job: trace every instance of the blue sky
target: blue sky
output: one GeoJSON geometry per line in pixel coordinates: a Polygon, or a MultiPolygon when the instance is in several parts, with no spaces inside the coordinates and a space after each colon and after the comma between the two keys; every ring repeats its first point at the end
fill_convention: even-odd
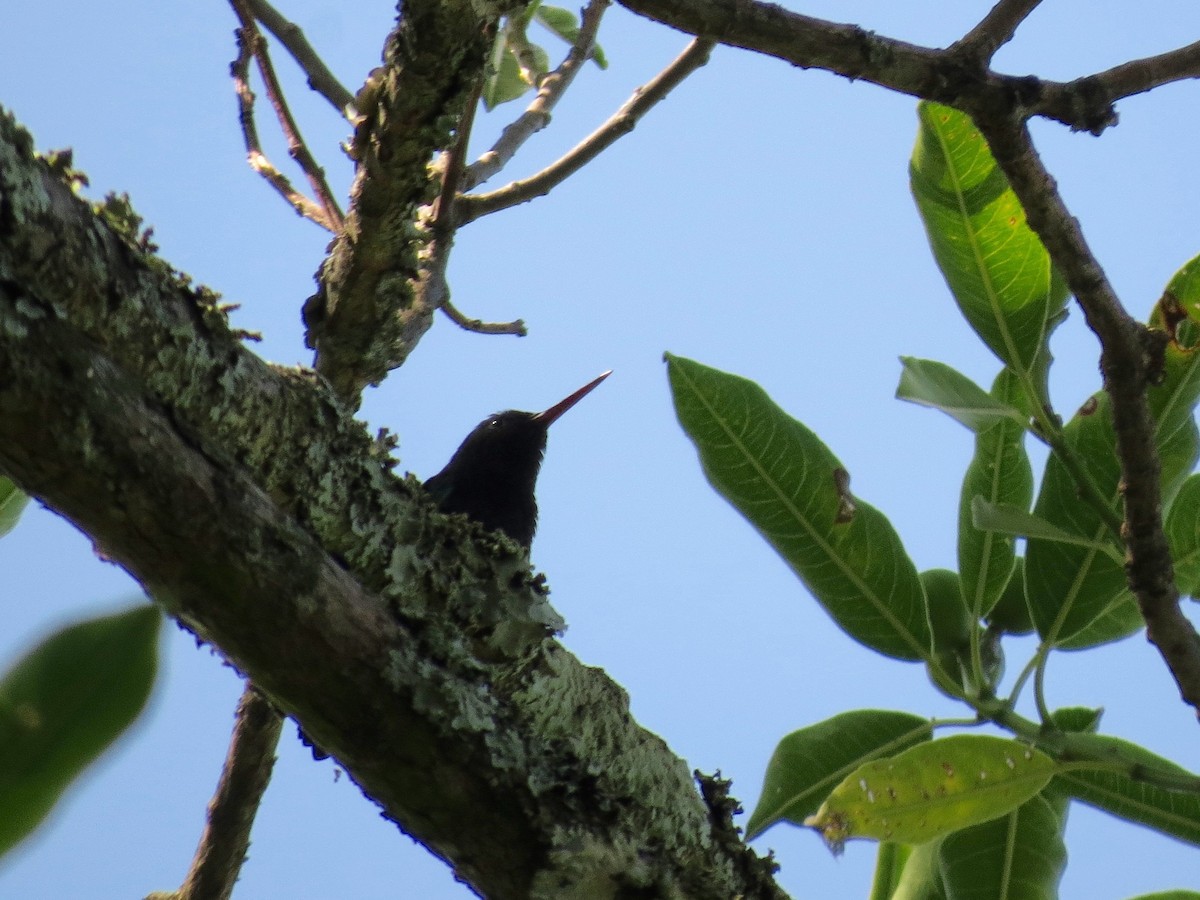
{"type": "MultiPolygon", "coordinates": [[[[660,355],[666,350],[753,378],[825,440],[852,473],[854,493],[890,515],[918,568],[954,567],[958,482],[972,450],[971,436],[944,416],[893,400],[901,354],[943,360],[987,385],[999,366],[958,317],[926,245],[906,181],[916,122],[911,99],[722,47],[708,64],[612,149],[548,197],[475,223],[459,235],[450,272],[455,304],[472,317],[527,320],[528,338],[473,336],[441,318],[404,367],[367,396],[360,417],[399,435],[401,470],[432,475],[481,416],[501,408],[542,409],[608,367],[615,375],[554,426],[538,493],[543,517],[532,552],[569,624],[565,646],[629,690],[635,715],[695,768],[722,771],[749,810],[771,751],[780,736],[849,708],[889,708],[942,716],[961,712],[931,689],[920,667],[882,660],[844,637],[743,519],[708,488],[690,445],[675,423],[660,355]]],[[[308,364],[298,313],[329,238],[293,214],[245,164],[229,73],[235,20],[225,4],[62,3],[53,22],[33,3],[6,10],[0,102],[31,130],[42,150],[71,146],[95,196],[127,190],[170,262],[242,305],[233,322],[265,336],[257,351],[282,364],[308,364]]],[[[49,825],[0,866],[0,897],[128,897],[177,886],[188,864],[224,754],[240,680],[217,656],[171,625],[164,640],[164,672],[147,716],[66,798],[49,825]]],[[[1120,103],[1121,125],[1098,139],[1039,122],[1034,137],[1125,304],[1143,316],[1176,268],[1200,251],[1195,166],[1197,86],[1191,82],[1120,103]]],[[[315,764],[288,725],[237,897],[468,897],[444,866],[388,824],[329,761],[315,764]]],[[[137,587],[56,515],[33,508],[0,547],[6,586],[0,660],[8,660],[54,624],[104,611],[134,595],[137,587]]],[[[1037,11],[996,63],[1004,71],[1068,78],[1192,41],[1200,32],[1200,8],[1188,2],[1053,0],[1037,11]]],[[[1104,728],[1200,770],[1196,726],[1152,648],[1137,637],[1092,653],[1056,657],[1048,671],[1050,704],[1105,706],[1104,728]]],[[[687,38],[615,8],[600,33],[611,69],[586,68],[549,127],[489,188],[537,170],[577,142],[681,50],[687,38]]],[[[1063,896],[1118,898],[1175,886],[1200,887],[1195,851],[1077,807],[1071,813],[1063,896]]],[[[342,4],[281,1],[344,83],[354,88],[375,64],[394,9],[384,0],[342,4]]],[[[796,896],[863,896],[875,848],[858,842],[834,860],[814,834],[777,826],[755,843],[777,851],[783,885],[796,896]]],[[[990,3],[823,2],[789,5],[919,43],[942,46],[968,29],[990,3]]],[[[1076,309],[1056,337],[1053,395],[1066,416],[1098,385],[1095,344],[1076,309]]],[[[305,133],[341,193],[352,173],[337,147],[348,130],[277,55],[305,133]]],[[[473,150],[482,151],[521,104],[479,118],[473,150]]],[[[1033,647],[1017,641],[1007,648],[1010,672],[1018,671],[1033,647]]]]}

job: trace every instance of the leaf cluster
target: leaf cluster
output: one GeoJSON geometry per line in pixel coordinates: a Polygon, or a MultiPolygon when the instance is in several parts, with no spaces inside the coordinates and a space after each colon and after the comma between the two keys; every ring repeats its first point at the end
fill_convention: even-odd
{"type": "MultiPolygon", "coordinates": [[[[695,444],[707,478],[776,550],[845,634],[878,654],[924,664],[935,687],[967,706],[973,717],[951,724],[900,711],[858,710],[800,729],[779,742],[747,830],[751,839],[780,821],[818,829],[835,853],[850,838],[880,841],[876,897],[1054,897],[1065,863],[1064,828],[1070,801],[1085,803],[1190,843],[1200,844],[1200,779],[1125,740],[1095,734],[1100,713],[1088,710],[1049,711],[1042,695],[1047,662],[1055,652],[1082,650],[1127,637],[1143,624],[1124,572],[1121,474],[1108,395],[1098,390],[1064,425],[1049,399],[1050,337],[1063,316],[1068,292],[984,140],[966,114],[922,102],[909,182],[935,258],[958,309],[1002,367],[988,390],[941,362],[903,357],[897,397],[947,413],[972,433],[976,449],[963,477],[958,516],[958,569],[918,572],[886,514],[849,492],[850,477],[832,450],[749,381],[667,353],[668,372],[679,422],[695,444]],[[1004,636],[1037,632],[1038,647],[1002,697],[1004,636]],[[1012,736],[964,733],[934,738],[935,727],[996,724],[1012,736]],[[1030,434],[1051,450],[1037,484],[1025,444],[1030,434]],[[1015,714],[1016,703],[1031,681],[1039,723],[1015,714]]],[[[1193,316],[1200,305],[1199,257],[1175,274],[1149,319],[1166,347],[1149,400],[1153,413],[1168,537],[1183,591],[1200,592],[1200,475],[1191,474],[1200,454],[1194,411],[1200,396],[1193,316]]]]}

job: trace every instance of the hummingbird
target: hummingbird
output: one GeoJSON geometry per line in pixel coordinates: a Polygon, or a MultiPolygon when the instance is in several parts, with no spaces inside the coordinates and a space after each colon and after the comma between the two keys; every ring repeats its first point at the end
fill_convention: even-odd
{"type": "Polygon", "coordinates": [[[544,455],[549,426],[612,373],[610,369],[541,413],[512,410],[496,413],[483,420],[466,438],[443,469],[423,484],[443,513],[463,513],[489,530],[501,531],[529,551],[537,524],[536,481],[544,455]]]}

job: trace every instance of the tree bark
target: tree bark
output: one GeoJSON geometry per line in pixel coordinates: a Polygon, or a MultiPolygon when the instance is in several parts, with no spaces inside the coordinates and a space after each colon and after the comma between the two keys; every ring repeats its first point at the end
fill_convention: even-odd
{"type": "Polygon", "coordinates": [[[436,513],[415,481],[395,478],[385,457],[321,379],[307,371],[270,366],[246,350],[207,290],[193,288],[130,233],[123,234],[77,196],[63,173],[34,154],[32,140],[9,116],[0,118],[0,470],[93,538],[99,551],[125,568],[179,621],[218,649],[341,765],[387,816],[455,868],[456,875],[482,895],[490,897],[781,897],[763,862],[737,841],[724,803],[717,812],[702,801],[684,763],[630,717],[626,693],[599,670],[581,665],[550,636],[561,624],[516,545],[436,513]]]}

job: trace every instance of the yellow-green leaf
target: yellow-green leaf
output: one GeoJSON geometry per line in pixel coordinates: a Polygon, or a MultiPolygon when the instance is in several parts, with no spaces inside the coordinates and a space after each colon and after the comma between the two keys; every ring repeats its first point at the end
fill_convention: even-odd
{"type": "Polygon", "coordinates": [[[837,853],[847,839],[862,838],[917,844],[999,817],[1013,810],[1043,789],[1057,771],[1055,762],[1040,751],[1015,741],[984,735],[958,735],[918,745],[890,759],[871,761],[849,775],[832,793],[816,814],[804,823],[821,831],[828,846],[837,853]]]}

